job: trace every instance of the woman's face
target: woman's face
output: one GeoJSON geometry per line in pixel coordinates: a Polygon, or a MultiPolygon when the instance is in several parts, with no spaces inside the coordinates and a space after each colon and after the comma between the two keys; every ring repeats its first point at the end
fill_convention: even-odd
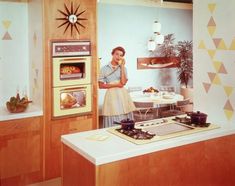
{"type": "Polygon", "coordinates": [[[123,60],[123,52],[119,50],[117,50],[113,53],[112,57],[113,55],[113,62],[114,60],[117,64],[122,58],[123,60]]]}

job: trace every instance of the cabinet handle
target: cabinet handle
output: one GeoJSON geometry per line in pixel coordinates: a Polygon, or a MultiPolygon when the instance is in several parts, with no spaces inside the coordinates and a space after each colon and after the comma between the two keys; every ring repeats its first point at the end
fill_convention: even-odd
{"type": "Polygon", "coordinates": [[[79,130],[76,128],[71,128],[69,131],[71,132],[79,130]]]}
{"type": "Polygon", "coordinates": [[[74,90],[79,90],[87,88],[85,87],[72,87],[74,88],[70,87],[72,88],[66,88],[61,90],[61,91],[74,90]]]}
{"type": "Polygon", "coordinates": [[[88,59],[86,58],[74,58],[72,59],[62,59],[59,61],[66,61],[64,62],[69,61],[69,62],[72,61],[79,61],[83,60],[83,61],[88,59]]]}

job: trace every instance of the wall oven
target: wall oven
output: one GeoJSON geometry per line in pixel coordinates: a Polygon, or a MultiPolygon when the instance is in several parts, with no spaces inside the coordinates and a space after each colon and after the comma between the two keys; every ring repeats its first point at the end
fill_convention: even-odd
{"type": "Polygon", "coordinates": [[[53,108],[53,118],[60,117],[64,117],[72,115],[81,115],[91,113],[92,109],[92,95],[91,72],[91,66],[90,45],[89,41],[72,40],[74,41],[52,41],[52,70],[53,108]]]}
{"type": "Polygon", "coordinates": [[[77,86],[61,87],[57,87],[53,88],[54,100],[53,99],[54,105],[54,117],[60,116],[71,115],[82,113],[87,113],[91,111],[91,85],[75,85],[77,86]]]}
{"type": "Polygon", "coordinates": [[[53,83],[54,87],[61,86],[68,86],[80,84],[87,84],[91,83],[91,57],[89,56],[86,56],[82,57],[73,57],[53,58],[53,83]]]}

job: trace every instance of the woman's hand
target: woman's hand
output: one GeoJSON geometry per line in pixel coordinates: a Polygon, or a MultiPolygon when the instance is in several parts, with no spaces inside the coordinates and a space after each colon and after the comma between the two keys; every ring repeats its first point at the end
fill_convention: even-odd
{"type": "Polygon", "coordinates": [[[99,83],[99,88],[102,89],[116,88],[114,87],[118,88],[122,88],[124,86],[121,82],[113,84],[105,83],[101,82],[97,82],[99,83]]]}
{"type": "Polygon", "coordinates": [[[120,82],[116,84],[116,87],[121,88],[124,86],[121,82],[120,82]]]}
{"type": "Polygon", "coordinates": [[[126,63],[125,58],[123,58],[119,61],[121,61],[120,66],[123,66],[123,68],[126,63]]]}
{"type": "Polygon", "coordinates": [[[127,83],[127,78],[125,72],[125,64],[126,62],[124,58],[122,60],[122,64],[120,66],[121,71],[121,75],[120,82],[121,82],[123,86],[127,83]]]}

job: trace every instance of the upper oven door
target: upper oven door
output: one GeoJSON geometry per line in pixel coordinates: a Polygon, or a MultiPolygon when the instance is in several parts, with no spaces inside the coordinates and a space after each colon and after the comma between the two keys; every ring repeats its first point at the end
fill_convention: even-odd
{"type": "Polygon", "coordinates": [[[72,85],[87,84],[91,83],[91,59],[90,55],[85,57],[73,57],[57,58],[53,58],[53,87],[70,86],[72,85]]]}

